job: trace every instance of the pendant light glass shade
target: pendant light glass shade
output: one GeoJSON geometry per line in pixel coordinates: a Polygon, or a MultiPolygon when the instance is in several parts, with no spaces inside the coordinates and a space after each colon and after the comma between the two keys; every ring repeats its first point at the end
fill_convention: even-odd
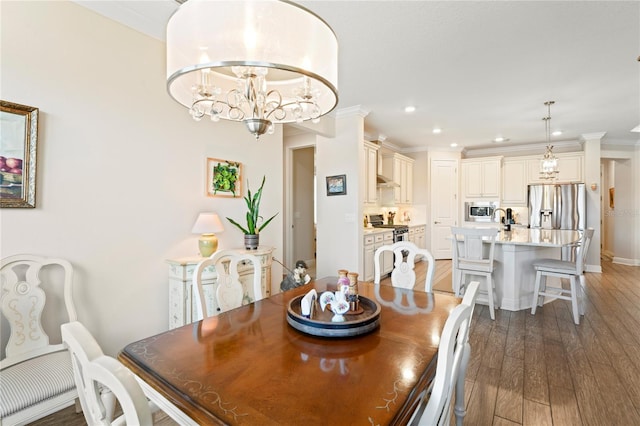
{"type": "Polygon", "coordinates": [[[556,102],[552,101],[548,101],[544,103],[548,110],[548,115],[542,119],[545,121],[545,130],[547,142],[546,151],[540,162],[540,175],[542,179],[555,179],[559,173],[558,166],[558,160],[552,152],[553,147],[551,144],[551,126],[550,122],[551,120],[550,107],[556,102]]]}
{"type": "Polygon", "coordinates": [[[256,137],[272,129],[273,123],[301,122],[307,120],[315,121],[335,108],[337,104],[338,70],[337,66],[338,46],[336,35],[326,22],[303,7],[286,1],[266,0],[251,1],[203,0],[188,0],[170,18],[167,27],[167,85],[170,96],[188,108],[194,119],[198,120],[208,114],[214,122],[220,119],[244,122],[256,137]]]}

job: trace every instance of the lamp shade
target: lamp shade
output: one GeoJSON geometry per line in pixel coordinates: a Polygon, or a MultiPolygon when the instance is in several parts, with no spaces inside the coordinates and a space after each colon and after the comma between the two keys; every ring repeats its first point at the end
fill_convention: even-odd
{"type": "Polygon", "coordinates": [[[334,109],[337,103],[338,69],[338,45],[336,35],[326,22],[305,8],[288,1],[264,0],[216,0],[190,0],[179,7],[167,24],[167,88],[171,97],[189,109],[195,120],[208,113],[215,122],[220,118],[235,121],[243,121],[256,137],[273,123],[285,123],[310,119],[315,120],[334,109]],[[239,84],[245,86],[238,91],[239,84]]]}
{"type": "Polygon", "coordinates": [[[217,214],[212,212],[205,212],[200,213],[192,229],[193,233],[201,234],[199,241],[199,249],[201,257],[209,257],[217,250],[218,244],[218,240],[214,233],[218,232],[222,232],[224,229],[220,220],[217,214]]]}
{"type": "Polygon", "coordinates": [[[224,230],[223,226],[217,214],[209,212],[200,213],[192,229],[192,233],[201,234],[218,233],[224,230]]]}

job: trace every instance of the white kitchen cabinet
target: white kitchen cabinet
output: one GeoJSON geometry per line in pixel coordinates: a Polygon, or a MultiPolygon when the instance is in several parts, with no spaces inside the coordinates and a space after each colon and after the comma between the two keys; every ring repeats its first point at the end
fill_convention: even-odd
{"type": "Polygon", "coordinates": [[[516,158],[509,159],[505,158],[503,162],[502,171],[502,195],[501,206],[514,207],[527,205],[527,191],[528,179],[527,168],[528,164],[526,159],[516,158]]]}
{"type": "Polygon", "coordinates": [[[364,180],[365,185],[364,192],[364,205],[376,205],[378,200],[377,179],[377,167],[378,145],[364,140],[364,180]]]}
{"type": "Polygon", "coordinates": [[[501,173],[501,161],[502,157],[486,157],[488,158],[467,159],[461,160],[463,198],[485,198],[500,199],[501,173]]]}
{"type": "MultiPolygon", "coordinates": [[[[195,300],[192,294],[192,282],[193,274],[197,265],[204,258],[200,257],[185,257],[187,258],[171,259],[167,260],[169,267],[169,330],[193,322],[196,313],[195,300]]],[[[271,294],[271,269],[273,248],[260,246],[257,250],[236,249],[240,252],[247,252],[256,256],[261,262],[262,293],[268,298],[271,294]]],[[[217,309],[214,296],[217,285],[217,276],[214,265],[203,270],[203,289],[208,309],[217,309]]],[[[239,267],[240,280],[247,294],[252,290],[253,267],[249,264],[239,267]]]]}
{"type": "MultiPolygon", "coordinates": [[[[380,247],[384,245],[389,245],[393,244],[393,231],[384,231],[386,232],[370,233],[365,234],[364,239],[364,250],[363,254],[364,272],[364,281],[373,281],[375,272],[374,267],[374,259],[375,251],[380,247]]],[[[390,252],[383,252],[381,256],[381,277],[391,272],[393,268],[393,254],[390,252]]]]}
{"type": "Polygon", "coordinates": [[[393,200],[395,204],[408,205],[412,204],[413,188],[413,166],[414,160],[410,158],[397,153],[382,154],[382,175],[389,177],[400,186],[393,188],[393,200]]]}
{"type": "Polygon", "coordinates": [[[540,174],[540,162],[542,155],[528,159],[528,183],[549,183],[556,182],[560,183],[583,182],[583,168],[584,154],[581,152],[574,152],[572,153],[563,153],[555,154],[558,160],[558,168],[559,172],[557,176],[553,181],[549,179],[541,179],[540,174]]]}
{"type": "MultiPolygon", "coordinates": [[[[426,248],[426,225],[414,225],[409,227],[409,241],[415,244],[418,248],[422,248],[422,249],[426,248]]],[[[421,260],[421,257],[420,257],[415,260],[421,260]]]]}

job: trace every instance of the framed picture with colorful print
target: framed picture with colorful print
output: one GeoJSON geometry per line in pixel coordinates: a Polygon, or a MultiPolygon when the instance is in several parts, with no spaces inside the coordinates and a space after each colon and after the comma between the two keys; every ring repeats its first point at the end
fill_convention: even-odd
{"type": "Polygon", "coordinates": [[[0,104],[0,208],[36,208],[36,169],[38,133],[38,108],[14,103],[2,100],[0,104]]]}

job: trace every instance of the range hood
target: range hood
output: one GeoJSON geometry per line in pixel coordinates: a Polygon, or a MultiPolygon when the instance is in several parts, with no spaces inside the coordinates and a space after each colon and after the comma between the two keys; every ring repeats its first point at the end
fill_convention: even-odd
{"type": "Polygon", "coordinates": [[[391,188],[400,187],[400,185],[391,179],[379,174],[377,176],[377,187],[380,188],[391,188]]]}

